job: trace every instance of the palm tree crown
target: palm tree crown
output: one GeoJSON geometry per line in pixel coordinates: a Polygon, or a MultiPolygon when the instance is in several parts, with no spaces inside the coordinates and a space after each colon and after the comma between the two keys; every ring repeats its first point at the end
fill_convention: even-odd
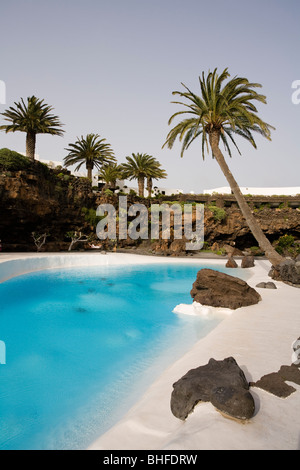
{"type": "Polygon", "coordinates": [[[32,96],[27,98],[27,105],[22,98],[20,103],[15,102],[15,107],[10,107],[2,114],[6,121],[10,122],[10,124],[0,126],[0,130],[4,130],[6,133],[20,131],[26,133],[26,156],[33,160],[35,154],[36,134],[48,134],[62,136],[64,131],[61,129],[62,125],[57,116],[51,113],[53,108],[34,96],[32,96]]]}
{"type": "Polygon", "coordinates": [[[178,115],[188,114],[188,116],[172,128],[168,134],[165,145],[172,149],[177,136],[182,143],[181,157],[194,140],[201,136],[202,140],[202,158],[211,147],[212,156],[216,159],[234,194],[241,210],[254,236],[263,250],[274,265],[279,264],[283,259],[274,249],[263,233],[244,198],[237,183],[229,169],[219,146],[220,140],[231,157],[230,142],[240,152],[233,135],[238,135],[250,142],[255,149],[257,147],[252,133],[258,133],[271,141],[271,132],[274,128],[259,118],[254,102],[266,103],[266,97],[254,90],[262,86],[257,83],[250,83],[247,78],[235,77],[224,84],[225,80],[230,76],[227,67],[219,76],[216,69],[208,74],[206,78],[204,73],[199,78],[201,96],[194,94],[188,87],[183,84],[185,91],[174,91],[172,95],[178,95],[186,101],[172,102],[185,108],[173,114],[169,120],[170,125],[178,115]]]}
{"type": "Polygon", "coordinates": [[[168,178],[167,177],[167,172],[162,168],[161,167],[161,163],[156,160],[149,168],[147,172],[147,185],[148,197],[151,197],[152,193],[153,180],[164,179],[168,178]]]}
{"type": "Polygon", "coordinates": [[[155,158],[147,154],[143,154],[139,153],[135,154],[133,153],[131,157],[129,156],[126,157],[127,162],[122,164],[123,175],[124,179],[130,179],[128,180],[137,179],[138,181],[139,196],[144,198],[144,185],[145,179],[150,175],[151,171],[157,170],[159,164],[155,158]]]}
{"type": "Polygon", "coordinates": [[[186,92],[174,91],[172,95],[178,95],[182,98],[187,99],[188,103],[180,102],[172,102],[185,106],[186,110],[177,112],[171,116],[168,123],[170,124],[176,116],[187,113],[191,116],[182,121],[169,132],[165,144],[171,149],[177,137],[182,142],[181,156],[195,139],[202,135],[202,155],[204,159],[206,149],[209,152],[208,144],[210,135],[215,132],[221,139],[230,156],[231,152],[229,144],[229,139],[240,153],[239,149],[233,137],[236,134],[246,139],[256,148],[253,132],[257,132],[270,140],[272,126],[261,120],[257,114],[257,109],[252,101],[266,103],[266,96],[257,93],[254,89],[262,86],[257,83],[250,83],[246,78],[236,77],[229,81],[222,87],[223,81],[230,76],[227,67],[219,76],[216,69],[205,77],[204,73],[199,78],[201,97],[196,95],[183,84],[186,92]]]}
{"type": "Polygon", "coordinates": [[[110,188],[115,189],[117,179],[122,179],[123,175],[122,170],[122,166],[117,164],[118,163],[110,163],[108,164],[103,166],[99,172],[99,176],[106,184],[105,186],[110,188]]]}
{"type": "Polygon", "coordinates": [[[66,167],[74,165],[77,165],[75,169],[77,172],[84,163],[86,165],[87,173],[87,177],[92,180],[92,171],[94,167],[101,169],[102,165],[107,164],[111,162],[115,162],[115,159],[113,151],[109,143],[106,143],[106,139],[102,138],[102,140],[98,134],[91,133],[86,135],[86,137],[81,136],[80,140],[77,136],[77,142],[69,144],[69,148],[65,149],[70,153],[64,158],[64,163],[66,167]]]}

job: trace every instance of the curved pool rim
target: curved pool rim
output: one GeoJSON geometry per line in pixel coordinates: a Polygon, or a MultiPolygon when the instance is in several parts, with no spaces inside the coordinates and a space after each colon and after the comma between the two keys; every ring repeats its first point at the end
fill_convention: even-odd
{"type": "MultiPolygon", "coordinates": [[[[40,271],[47,269],[53,269],[92,266],[105,266],[151,264],[160,264],[164,263],[173,264],[200,264],[219,265],[223,263],[225,268],[225,259],[215,258],[170,257],[125,253],[83,252],[74,252],[70,253],[21,253],[17,254],[13,253],[4,253],[0,255],[0,282],[3,282],[14,277],[33,272],[40,271]]],[[[234,276],[235,269],[231,269],[234,276]]]]}

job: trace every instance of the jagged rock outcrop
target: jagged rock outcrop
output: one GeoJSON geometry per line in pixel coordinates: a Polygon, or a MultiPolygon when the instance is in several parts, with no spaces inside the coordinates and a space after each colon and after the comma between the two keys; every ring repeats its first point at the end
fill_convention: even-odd
{"type": "MultiPolygon", "coordinates": [[[[243,251],[251,247],[255,247],[255,255],[263,254],[257,246],[257,242],[253,236],[240,211],[237,207],[230,207],[226,209],[226,217],[222,220],[217,220],[209,209],[205,208],[204,215],[204,241],[206,245],[216,252],[223,252],[230,256],[244,256],[243,251]]],[[[287,208],[281,209],[270,209],[266,208],[253,213],[256,217],[268,238],[272,242],[276,241],[282,236],[288,233],[294,236],[296,241],[300,239],[300,214],[298,209],[287,208]]],[[[170,255],[171,251],[169,249],[172,241],[158,240],[153,245],[153,252],[162,255],[170,255]]],[[[182,253],[186,253],[185,246],[182,244],[182,253]]],[[[193,224],[195,224],[195,218],[193,213],[193,224]]]]}
{"type": "Polygon", "coordinates": [[[269,275],[272,279],[282,281],[288,284],[296,287],[300,287],[300,261],[290,259],[286,259],[279,265],[271,268],[269,275]]]}
{"type": "Polygon", "coordinates": [[[255,256],[244,256],[242,259],[241,264],[241,268],[250,268],[255,266],[254,257],[255,256]]]}
{"type": "Polygon", "coordinates": [[[197,302],[204,305],[234,309],[255,304],[256,304],[261,300],[261,296],[256,290],[251,287],[244,281],[239,278],[217,271],[210,269],[202,269],[197,273],[197,277],[190,292],[193,301],[197,302]]]}
{"type": "Polygon", "coordinates": [[[228,260],[225,266],[228,268],[237,268],[238,266],[237,262],[234,260],[233,256],[229,256],[228,260]]]}
{"type": "Polygon", "coordinates": [[[93,207],[93,196],[90,183],[84,178],[69,177],[65,175],[59,177],[50,171],[41,172],[41,167],[32,167],[29,171],[8,172],[0,174],[0,205],[1,209],[0,228],[0,236],[4,251],[36,251],[31,234],[32,232],[49,233],[47,241],[47,251],[54,250],[67,249],[69,242],[64,240],[66,232],[75,230],[79,227],[84,227],[86,223],[84,214],[82,212],[82,207],[93,207]]]}
{"type": "MultiPolygon", "coordinates": [[[[245,220],[242,216],[238,207],[226,208],[226,218],[220,222],[216,220],[210,211],[205,211],[205,241],[210,245],[217,243],[221,246],[229,242],[234,242],[237,247],[243,250],[252,246],[256,246],[257,242],[248,227],[245,220]]],[[[253,213],[258,222],[271,243],[287,233],[293,235],[296,239],[300,239],[300,214],[299,209],[288,208],[278,209],[263,208],[253,213]]]]}
{"type": "Polygon", "coordinates": [[[286,365],[281,366],[277,372],[272,372],[263,376],[256,382],[249,385],[260,388],[265,390],[281,398],[286,398],[292,393],[296,391],[295,387],[285,382],[291,382],[300,385],[300,371],[296,364],[292,364],[288,366],[286,365]]]}
{"type": "MultiPolygon", "coordinates": [[[[33,165],[26,170],[18,171],[7,171],[0,168],[0,206],[1,210],[0,225],[0,237],[5,251],[27,251],[35,249],[31,235],[31,231],[50,231],[46,246],[46,250],[66,249],[68,243],[63,239],[66,232],[85,226],[86,220],[81,208],[91,208],[95,210],[101,202],[110,202],[116,206],[117,210],[118,200],[117,196],[106,201],[105,197],[92,193],[91,185],[86,178],[76,178],[64,170],[42,170],[42,165],[33,165]]],[[[224,208],[225,217],[218,221],[214,212],[205,206],[204,217],[204,240],[207,246],[224,247],[232,247],[233,255],[241,255],[241,251],[251,247],[257,244],[240,212],[239,208],[234,206],[224,208]]],[[[271,242],[288,233],[294,236],[296,240],[300,240],[300,221],[299,208],[292,208],[286,207],[282,209],[258,209],[254,214],[271,242]]],[[[186,253],[184,240],[173,240],[171,231],[171,240],[156,240],[148,250],[158,255],[175,256],[186,253]]],[[[147,198],[141,199],[128,196],[128,204],[139,202],[149,207],[153,201],[147,198]]],[[[120,241],[119,246],[132,246],[140,242],[128,239],[120,241]]],[[[160,204],[167,202],[154,200],[160,204]]],[[[95,226],[91,229],[95,234],[95,226]]],[[[191,216],[195,224],[194,215],[191,216]]]]}
{"type": "Polygon", "coordinates": [[[206,365],[188,371],[183,377],[173,384],[173,390],[171,396],[171,410],[174,416],[184,421],[199,402],[211,402],[217,410],[233,418],[243,420],[250,419],[253,415],[255,411],[255,405],[254,400],[249,390],[249,385],[243,372],[233,357],[218,361],[212,358],[206,365]]]}
{"type": "Polygon", "coordinates": [[[257,288],[272,289],[277,289],[276,285],[272,282],[261,282],[256,285],[257,288]]]}

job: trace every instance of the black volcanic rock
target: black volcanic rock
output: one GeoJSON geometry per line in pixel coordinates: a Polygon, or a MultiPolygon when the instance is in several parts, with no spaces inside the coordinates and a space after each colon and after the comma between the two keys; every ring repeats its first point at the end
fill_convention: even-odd
{"type": "Polygon", "coordinates": [[[251,287],[244,281],[236,277],[224,273],[209,269],[201,269],[197,274],[196,280],[193,284],[193,288],[190,292],[191,296],[195,302],[205,305],[235,309],[246,306],[256,304],[261,300],[261,296],[256,290],[251,287]]]}
{"type": "Polygon", "coordinates": [[[240,368],[233,357],[230,357],[220,361],[212,359],[205,365],[189,371],[183,377],[173,384],[173,391],[171,397],[171,410],[174,416],[184,421],[199,402],[211,402],[217,410],[233,418],[244,420],[249,419],[253,416],[255,409],[254,399],[249,391],[249,385],[242,370],[240,368]]]}

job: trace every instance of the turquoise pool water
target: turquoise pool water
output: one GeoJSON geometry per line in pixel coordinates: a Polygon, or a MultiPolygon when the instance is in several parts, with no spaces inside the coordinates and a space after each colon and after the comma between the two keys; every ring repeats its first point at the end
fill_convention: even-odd
{"type": "MultiPolygon", "coordinates": [[[[164,264],[148,266],[106,266],[41,271],[17,277],[0,284],[0,339],[6,343],[6,364],[0,364],[0,449],[84,449],[118,420],[162,371],[192,346],[195,342],[218,324],[220,318],[203,318],[175,315],[171,310],[180,303],[191,303],[190,290],[201,265],[173,265],[164,264]]],[[[214,269],[226,270],[215,266],[214,269]]]]}

